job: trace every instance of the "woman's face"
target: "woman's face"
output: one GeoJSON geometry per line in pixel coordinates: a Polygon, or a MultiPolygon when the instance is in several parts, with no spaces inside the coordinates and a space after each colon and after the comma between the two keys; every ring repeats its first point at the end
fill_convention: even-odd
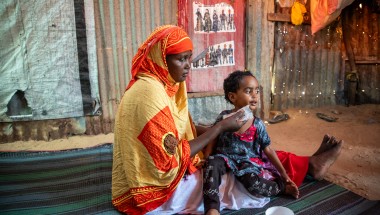
{"type": "Polygon", "coordinates": [[[185,81],[187,76],[190,71],[191,59],[192,55],[192,51],[188,51],[177,54],[169,55],[166,56],[166,60],[169,72],[171,76],[176,82],[180,82],[185,81]]]}

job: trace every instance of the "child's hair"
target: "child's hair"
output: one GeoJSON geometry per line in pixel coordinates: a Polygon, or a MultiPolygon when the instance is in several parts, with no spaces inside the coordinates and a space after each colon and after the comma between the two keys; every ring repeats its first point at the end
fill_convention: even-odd
{"type": "Polygon", "coordinates": [[[224,81],[223,85],[224,93],[226,101],[232,104],[232,103],[229,98],[228,95],[230,92],[236,93],[240,86],[240,82],[244,77],[249,76],[256,77],[249,71],[243,71],[237,70],[233,72],[229,74],[229,75],[224,81]]]}

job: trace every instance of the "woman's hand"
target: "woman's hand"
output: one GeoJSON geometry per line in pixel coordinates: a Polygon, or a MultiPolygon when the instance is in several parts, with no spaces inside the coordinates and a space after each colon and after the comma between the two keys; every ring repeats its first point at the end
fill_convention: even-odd
{"type": "Polygon", "coordinates": [[[240,111],[235,114],[234,114],[219,122],[223,130],[223,132],[228,131],[236,131],[238,130],[244,125],[245,121],[241,120],[244,116],[244,111],[240,111]]]}
{"type": "MultiPolygon", "coordinates": [[[[209,128],[201,135],[192,140],[189,141],[191,151],[190,155],[191,157],[193,156],[200,151],[209,143],[213,142],[218,136],[221,132],[230,131],[237,131],[244,123],[245,122],[241,120],[244,116],[244,111],[240,111],[235,114],[219,122],[213,126],[209,128]]],[[[212,149],[213,145],[210,145],[209,154],[212,153],[212,149]]]]}

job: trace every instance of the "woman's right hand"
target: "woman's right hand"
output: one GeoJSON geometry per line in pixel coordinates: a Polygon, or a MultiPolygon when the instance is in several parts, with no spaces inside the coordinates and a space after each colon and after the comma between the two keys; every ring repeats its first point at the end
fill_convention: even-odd
{"type": "MultiPolygon", "coordinates": [[[[190,155],[191,157],[193,156],[200,151],[206,146],[211,148],[212,150],[213,146],[213,145],[208,146],[206,145],[215,141],[215,140],[221,132],[229,131],[233,132],[238,130],[243,126],[244,122],[242,119],[244,116],[244,111],[240,111],[235,114],[231,116],[230,116],[223,120],[218,122],[217,124],[211,127],[201,135],[189,141],[191,151],[190,155]]],[[[208,152],[210,153],[213,151],[211,150],[208,152]]]]}
{"type": "Polygon", "coordinates": [[[223,131],[228,131],[233,132],[238,130],[244,125],[245,121],[241,120],[244,116],[244,111],[240,111],[230,116],[219,122],[221,125],[223,131]]]}

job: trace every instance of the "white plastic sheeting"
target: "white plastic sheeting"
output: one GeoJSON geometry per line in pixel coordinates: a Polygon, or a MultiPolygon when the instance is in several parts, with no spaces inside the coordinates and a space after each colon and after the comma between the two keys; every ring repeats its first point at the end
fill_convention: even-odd
{"type": "MultiPolygon", "coordinates": [[[[0,51],[0,121],[29,120],[51,119],[83,116],[83,107],[78,60],[74,0],[52,0],[48,1],[26,0],[0,0],[0,51]],[[9,114],[8,106],[12,97],[17,92],[23,92],[24,100],[29,111],[19,111],[15,115],[9,114]]],[[[90,77],[97,87],[97,76],[90,73],[90,77]]],[[[92,65],[92,71],[96,70],[96,62],[89,60],[92,65]]],[[[97,88],[93,91],[98,94],[97,88]]]]}

